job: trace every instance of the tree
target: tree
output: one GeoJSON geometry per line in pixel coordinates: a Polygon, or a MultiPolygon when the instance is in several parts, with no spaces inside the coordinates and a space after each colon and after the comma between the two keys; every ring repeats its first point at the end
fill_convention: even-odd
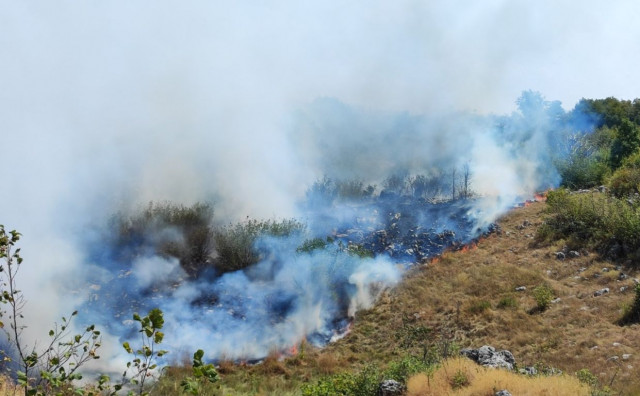
{"type": "Polygon", "coordinates": [[[611,156],[610,156],[612,168],[615,169],[619,168],[625,158],[637,151],[640,146],[640,128],[629,120],[625,118],[620,124],[620,125],[617,129],[617,135],[611,148],[611,156]]]}

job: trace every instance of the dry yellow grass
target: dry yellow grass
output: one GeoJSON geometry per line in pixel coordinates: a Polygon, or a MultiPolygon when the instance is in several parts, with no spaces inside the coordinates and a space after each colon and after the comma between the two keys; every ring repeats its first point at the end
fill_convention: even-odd
{"type": "Polygon", "coordinates": [[[408,396],[436,396],[445,395],[468,396],[477,396],[494,395],[496,391],[507,389],[512,395],[559,396],[577,396],[590,394],[590,389],[578,381],[575,377],[563,376],[539,377],[528,377],[504,370],[484,368],[465,358],[456,358],[447,361],[431,375],[421,374],[411,377],[408,381],[408,396]]]}
{"type": "Polygon", "coordinates": [[[24,388],[19,387],[14,385],[12,381],[8,377],[4,376],[0,376],[0,395],[8,396],[9,395],[17,395],[24,394],[24,388]]]}

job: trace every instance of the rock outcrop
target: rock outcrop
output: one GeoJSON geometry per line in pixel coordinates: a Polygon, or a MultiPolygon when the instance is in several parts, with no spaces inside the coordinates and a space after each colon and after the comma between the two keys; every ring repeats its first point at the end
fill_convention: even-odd
{"type": "Polygon", "coordinates": [[[461,350],[460,354],[469,358],[479,364],[486,367],[500,368],[504,368],[509,370],[513,370],[515,363],[515,359],[512,353],[507,350],[496,351],[494,347],[486,345],[476,349],[466,348],[461,350]]]}

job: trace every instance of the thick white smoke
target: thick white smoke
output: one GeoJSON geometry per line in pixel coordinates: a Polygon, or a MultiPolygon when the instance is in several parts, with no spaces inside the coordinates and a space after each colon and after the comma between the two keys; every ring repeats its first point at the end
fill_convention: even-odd
{"type": "MultiPolygon", "coordinates": [[[[0,6],[0,131],[4,169],[0,198],[0,222],[22,232],[25,262],[19,281],[28,300],[26,336],[34,341],[60,315],[71,310],[91,292],[78,289],[87,274],[102,271],[86,262],[83,249],[89,233],[105,224],[111,214],[155,200],[180,202],[213,201],[218,218],[283,217],[298,215],[298,202],[311,182],[327,173],[333,177],[361,177],[376,182],[395,171],[422,172],[445,166],[473,165],[474,189],[495,198],[482,211],[489,219],[516,199],[555,181],[553,173],[539,172],[547,165],[548,129],[542,124],[531,130],[519,127],[548,116],[548,112],[536,117],[520,112],[525,124],[511,122],[512,130],[495,131],[495,124],[480,114],[462,115],[467,111],[509,113],[521,89],[533,88],[571,104],[582,96],[632,96],[638,77],[628,50],[637,42],[636,5],[630,0],[604,6],[594,1],[576,5],[551,2],[526,5],[503,0],[472,6],[458,2],[350,2],[324,1],[317,4],[283,2],[238,2],[116,1],[80,4],[69,1],[50,3],[1,1],[0,6]]],[[[137,285],[149,284],[158,278],[145,275],[150,262],[142,260],[135,263],[137,285]]],[[[173,272],[172,262],[161,262],[159,275],[173,272]]],[[[358,286],[366,276],[354,268],[352,283],[358,286]]],[[[305,320],[289,324],[307,329],[317,326],[305,320]]],[[[321,315],[321,310],[313,304],[306,308],[321,315]]],[[[386,283],[393,284],[396,278],[388,274],[386,283]]],[[[98,272],[106,280],[113,274],[98,272]]]]}

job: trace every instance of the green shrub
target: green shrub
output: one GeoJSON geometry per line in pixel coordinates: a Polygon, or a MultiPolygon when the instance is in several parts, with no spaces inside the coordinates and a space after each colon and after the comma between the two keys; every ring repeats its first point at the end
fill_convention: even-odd
{"type": "Polygon", "coordinates": [[[357,256],[361,258],[371,258],[375,257],[375,256],[374,252],[368,249],[361,245],[357,244],[352,244],[348,246],[347,251],[350,254],[357,256]]]}
{"type": "Polygon", "coordinates": [[[273,220],[250,220],[232,225],[222,227],[214,232],[215,247],[218,254],[218,258],[215,265],[216,269],[222,272],[228,272],[243,269],[256,263],[260,260],[260,252],[256,249],[255,244],[259,237],[265,236],[280,237],[285,237],[297,232],[301,232],[305,229],[305,225],[293,219],[279,221],[273,220]]]}
{"type": "Polygon", "coordinates": [[[313,238],[311,239],[307,239],[295,250],[299,253],[311,253],[312,251],[324,249],[328,245],[329,241],[325,241],[324,239],[320,238],[313,238]]]}
{"type": "Polygon", "coordinates": [[[541,312],[546,310],[550,305],[554,295],[552,290],[547,284],[542,284],[533,289],[533,296],[535,300],[537,305],[537,309],[541,312]]]}
{"type": "Polygon", "coordinates": [[[606,159],[601,159],[597,157],[576,155],[558,165],[562,180],[562,185],[568,187],[575,189],[589,188],[603,184],[605,180],[611,173],[609,166],[606,159]]]}
{"type": "Polygon", "coordinates": [[[408,356],[402,359],[392,362],[384,373],[384,379],[392,379],[405,384],[409,377],[420,372],[425,372],[431,370],[435,365],[425,363],[424,361],[414,356],[408,356]]]}
{"type": "Polygon", "coordinates": [[[489,301],[483,300],[477,300],[479,301],[474,301],[467,309],[468,312],[472,314],[479,314],[485,311],[490,308],[491,308],[491,304],[489,301]]]}
{"type": "Polygon", "coordinates": [[[213,208],[207,203],[197,203],[191,206],[178,205],[169,202],[159,203],[150,202],[147,207],[133,215],[118,214],[111,220],[111,227],[115,231],[113,238],[114,250],[122,253],[125,262],[131,262],[130,258],[151,251],[161,256],[177,258],[185,271],[191,276],[195,276],[208,265],[213,248],[213,229],[211,224],[213,219],[213,208]]]}
{"type": "Polygon", "coordinates": [[[374,366],[365,366],[359,373],[343,373],[339,374],[319,380],[314,384],[306,384],[301,387],[301,392],[303,396],[331,396],[342,395],[365,396],[370,396],[376,394],[379,383],[382,379],[380,371],[374,366]]]}
{"type": "Polygon", "coordinates": [[[3,374],[16,378],[18,386],[23,388],[24,394],[42,396],[50,394],[82,394],[82,389],[76,388],[75,383],[83,378],[80,372],[88,362],[99,358],[98,351],[101,346],[101,332],[95,329],[95,325],[90,325],[74,335],[72,322],[79,312],[73,311],[69,318],[61,317],[61,323],[57,323],[48,331],[49,340],[39,344],[28,345],[22,332],[26,327],[23,323],[25,313],[26,301],[22,291],[17,288],[16,277],[24,262],[16,245],[22,235],[14,230],[6,232],[4,226],[0,224],[0,319],[0,326],[4,331],[7,338],[3,343],[4,347],[0,352],[0,357],[4,363],[13,362],[15,371],[5,366],[3,374]]]}
{"type": "Polygon", "coordinates": [[[463,371],[460,370],[456,371],[451,379],[451,385],[453,389],[458,389],[463,387],[469,385],[470,382],[467,376],[463,371]]]}
{"type": "Polygon", "coordinates": [[[513,296],[508,296],[500,299],[497,305],[497,308],[502,309],[513,308],[517,308],[518,304],[516,300],[513,296]]]}
{"type": "Polygon", "coordinates": [[[635,285],[635,294],[633,303],[624,312],[622,317],[619,321],[620,324],[623,325],[635,323],[640,323],[640,284],[635,285]]]}
{"type": "Polygon", "coordinates": [[[607,127],[597,128],[593,133],[575,136],[570,143],[569,155],[566,159],[559,161],[556,164],[562,179],[562,185],[569,188],[578,189],[587,188],[602,185],[606,179],[611,174],[610,161],[610,153],[616,132],[615,130],[607,127]]]}
{"type": "Polygon", "coordinates": [[[608,186],[612,194],[617,197],[620,198],[632,195],[636,193],[640,192],[640,168],[632,168],[622,167],[613,174],[609,180],[608,186]]]}
{"type": "Polygon", "coordinates": [[[620,258],[638,252],[640,248],[640,217],[640,208],[637,204],[599,193],[583,194],[571,194],[567,189],[559,189],[548,194],[547,203],[547,216],[544,226],[539,229],[537,240],[562,239],[568,239],[569,245],[592,247],[613,258],[620,258]]]}
{"type": "Polygon", "coordinates": [[[585,367],[577,372],[576,371],[576,376],[580,382],[581,382],[593,388],[597,386],[599,382],[598,378],[587,369],[585,367]]]}

